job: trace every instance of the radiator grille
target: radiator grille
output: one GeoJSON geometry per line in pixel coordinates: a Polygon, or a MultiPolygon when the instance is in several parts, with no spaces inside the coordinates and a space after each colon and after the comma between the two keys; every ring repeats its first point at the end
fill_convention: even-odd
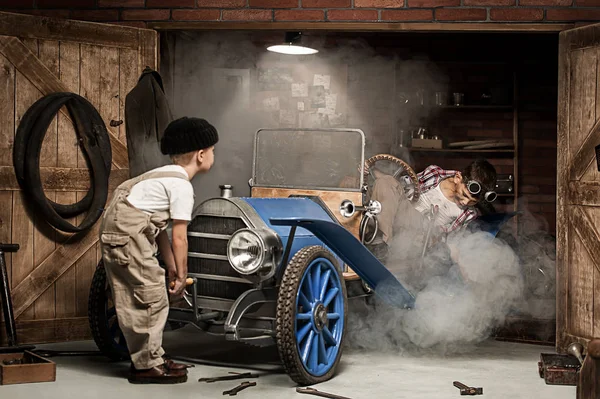
{"type": "MultiPolygon", "coordinates": [[[[188,239],[188,252],[193,253],[227,256],[227,237],[241,229],[247,227],[243,220],[237,217],[223,217],[199,215],[190,224],[188,239]],[[219,234],[221,238],[197,236],[201,234],[219,234]]],[[[198,295],[235,300],[243,293],[252,287],[248,284],[229,281],[217,281],[213,279],[206,279],[198,278],[198,295]]],[[[188,258],[188,272],[215,276],[234,277],[243,277],[232,268],[227,260],[201,258],[190,254],[188,258]]]]}

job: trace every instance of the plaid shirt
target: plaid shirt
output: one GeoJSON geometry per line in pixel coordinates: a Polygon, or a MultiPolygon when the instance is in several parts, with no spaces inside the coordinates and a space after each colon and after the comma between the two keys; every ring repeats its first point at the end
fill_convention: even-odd
{"type": "MultiPolygon", "coordinates": [[[[418,174],[419,186],[420,193],[422,194],[436,187],[445,179],[453,176],[458,172],[453,170],[445,170],[436,165],[431,165],[418,174]]],[[[451,232],[465,225],[476,218],[479,215],[476,209],[468,207],[455,219],[451,226],[442,228],[443,231],[447,233],[451,232]]]]}

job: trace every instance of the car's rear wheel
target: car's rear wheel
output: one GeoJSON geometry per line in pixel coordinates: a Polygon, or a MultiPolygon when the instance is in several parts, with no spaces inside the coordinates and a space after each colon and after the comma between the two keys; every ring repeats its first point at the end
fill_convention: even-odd
{"type": "Polygon", "coordinates": [[[347,292],[341,269],[333,255],[326,249],[320,246],[311,246],[299,250],[287,265],[280,287],[277,304],[277,345],[281,359],[289,376],[300,385],[312,385],[328,380],[333,377],[341,356],[347,318],[347,292]]]}
{"type": "Polygon", "coordinates": [[[118,323],[115,306],[112,300],[112,295],[110,287],[107,280],[106,271],[101,260],[94,274],[89,295],[88,314],[90,326],[93,338],[98,348],[101,352],[112,360],[117,361],[128,359],[129,355],[126,342],[118,323]]]}

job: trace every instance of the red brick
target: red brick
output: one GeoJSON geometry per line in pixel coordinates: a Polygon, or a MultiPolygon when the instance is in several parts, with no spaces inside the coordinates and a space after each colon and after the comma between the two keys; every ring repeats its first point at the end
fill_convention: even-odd
{"type": "Polygon", "coordinates": [[[249,0],[249,6],[259,8],[299,8],[299,0],[249,0]]]}
{"type": "Polygon", "coordinates": [[[518,5],[525,6],[571,6],[573,2],[573,0],[520,0],[518,5]]]}
{"type": "Polygon", "coordinates": [[[450,6],[460,6],[460,0],[408,0],[408,7],[413,8],[421,7],[424,8],[430,8],[450,6]]]}
{"type": "Polygon", "coordinates": [[[180,7],[195,8],[195,0],[146,0],[146,7],[153,8],[175,8],[180,7]]]}
{"type": "Polygon", "coordinates": [[[577,6],[592,7],[600,6],[600,0],[576,0],[576,4],[577,6]]]}
{"type": "Polygon", "coordinates": [[[205,10],[172,10],[172,20],[195,20],[200,21],[219,20],[220,16],[220,10],[205,10]]]}
{"type": "Polygon", "coordinates": [[[247,0],[197,0],[197,7],[202,8],[244,8],[247,4],[247,0]]]}
{"type": "Polygon", "coordinates": [[[546,13],[546,19],[550,21],[575,21],[596,20],[600,20],[600,10],[578,9],[548,9],[546,13]]]}
{"type": "Polygon", "coordinates": [[[100,21],[117,21],[119,18],[119,11],[115,9],[116,10],[73,10],[71,14],[71,18],[77,20],[100,21]]]}
{"type": "Polygon", "coordinates": [[[39,8],[65,8],[69,7],[80,8],[94,8],[96,5],[96,0],[37,0],[35,5],[39,8]]]}
{"type": "Polygon", "coordinates": [[[276,10],[275,13],[275,21],[322,21],[325,19],[325,14],[324,10],[276,10]]]}
{"type": "Polygon", "coordinates": [[[121,20],[139,20],[143,21],[154,20],[168,20],[170,17],[170,10],[150,9],[145,10],[123,10],[121,13],[121,20]]]}
{"type": "Polygon", "coordinates": [[[539,21],[543,19],[543,9],[490,9],[490,16],[491,20],[504,21],[539,21]]]}
{"type": "Polygon", "coordinates": [[[477,9],[436,9],[435,14],[436,20],[443,21],[472,21],[483,20],[487,19],[487,10],[482,8],[477,9]]]}
{"type": "Polygon", "coordinates": [[[138,7],[142,8],[145,7],[145,1],[143,0],[98,0],[98,6],[101,7],[138,7]]]}
{"type": "Polygon", "coordinates": [[[404,0],[354,0],[354,7],[361,8],[399,8],[404,7],[404,0]]]}
{"type": "Polygon", "coordinates": [[[18,8],[32,8],[33,6],[33,0],[0,0],[0,7],[5,8],[11,7],[18,8]]]}
{"type": "Polygon", "coordinates": [[[106,23],[110,24],[139,28],[147,28],[147,26],[145,22],[139,21],[130,21],[126,22],[120,21],[111,21],[106,23]]]}
{"type": "Polygon", "coordinates": [[[516,4],[516,0],[463,0],[463,6],[513,6],[516,4]]]}
{"type": "Polygon", "coordinates": [[[374,21],[378,20],[378,12],[375,10],[329,10],[327,14],[327,19],[331,21],[374,21]]]}
{"type": "Polygon", "coordinates": [[[224,10],[223,13],[222,20],[237,21],[271,21],[273,17],[273,12],[270,10],[254,10],[245,9],[241,10],[224,10]]]}
{"type": "Polygon", "coordinates": [[[346,8],[351,7],[351,0],[301,0],[302,7],[307,8],[346,8]]]}
{"type": "Polygon", "coordinates": [[[433,19],[433,10],[422,10],[416,9],[414,10],[386,10],[382,11],[381,20],[388,21],[429,21],[433,19]]]}
{"type": "Polygon", "coordinates": [[[70,17],[70,10],[50,10],[28,9],[23,10],[6,10],[4,11],[39,16],[48,17],[52,18],[67,19],[70,17]]]}

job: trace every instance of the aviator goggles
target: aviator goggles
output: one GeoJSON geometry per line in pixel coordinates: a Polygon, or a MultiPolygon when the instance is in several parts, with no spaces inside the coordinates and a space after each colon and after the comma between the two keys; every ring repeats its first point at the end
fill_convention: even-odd
{"type": "MultiPolygon", "coordinates": [[[[482,191],[482,184],[475,180],[468,180],[466,184],[469,193],[478,198],[479,198],[482,191]]],[[[488,191],[483,195],[484,199],[488,202],[493,202],[497,197],[497,193],[494,191],[488,191]]]]}

